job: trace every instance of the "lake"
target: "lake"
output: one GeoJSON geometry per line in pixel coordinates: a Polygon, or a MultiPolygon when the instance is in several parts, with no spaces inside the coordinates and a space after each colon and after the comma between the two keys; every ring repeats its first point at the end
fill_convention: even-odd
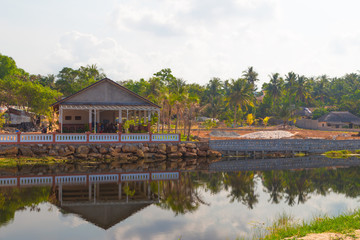
{"type": "Polygon", "coordinates": [[[19,167],[15,168],[0,169],[0,239],[222,239],[235,239],[239,237],[249,237],[259,232],[256,228],[264,226],[281,215],[286,214],[300,220],[308,220],[323,214],[334,216],[359,207],[360,193],[360,163],[357,158],[339,159],[329,159],[322,157],[312,158],[274,159],[228,159],[192,170],[185,167],[181,169],[168,168],[159,170],[154,169],[127,171],[91,168],[87,171],[72,169],[68,171],[46,171],[39,167],[33,166],[25,171],[19,167]]]}

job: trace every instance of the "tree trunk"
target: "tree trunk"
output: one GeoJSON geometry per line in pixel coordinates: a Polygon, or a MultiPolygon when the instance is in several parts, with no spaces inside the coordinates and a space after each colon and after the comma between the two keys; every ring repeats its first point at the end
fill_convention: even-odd
{"type": "Polygon", "coordinates": [[[176,119],[176,124],[175,129],[175,133],[177,133],[178,126],[179,120],[179,111],[177,108],[176,119]]]}
{"type": "Polygon", "coordinates": [[[237,113],[237,105],[235,105],[234,114],[234,118],[233,127],[235,128],[237,125],[237,119],[236,121],[237,113]]]}
{"type": "Polygon", "coordinates": [[[191,124],[191,120],[192,116],[191,108],[190,106],[189,113],[189,117],[188,122],[189,120],[188,125],[188,130],[187,141],[191,140],[190,139],[191,124]]]}
{"type": "Polygon", "coordinates": [[[169,120],[168,123],[168,133],[170,133],[171,127],[171,105],[169,104],[168,119],[169,120]]]}

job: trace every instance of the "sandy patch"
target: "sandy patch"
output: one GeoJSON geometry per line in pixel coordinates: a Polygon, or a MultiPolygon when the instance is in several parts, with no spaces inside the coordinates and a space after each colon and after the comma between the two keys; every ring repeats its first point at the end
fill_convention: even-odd
{"type": "Polygon", "coordinates": [[[293,136],[294,134],[290,132],[286,131],[279,130],[277,131],[261,131],[250,133],[240,136],[240,138],[253,139],[274,139],[289,138],[293,136]]]}
{"type": "MultiPolygon", "coordinates": [[[[354,234],[355,236],[355,238],[351,236],[343,235],[345,234],[335,233],[325,233],[313,234],[309,234],[304,237],[299,238],[295,238],[296,239],[309,240],[333,240],[337,239],[346,240],[360,240],[360,230],[356,230],[354,234]]],[[[294,238],[285,238],[288,239],[294,239],[294,238]]]]}

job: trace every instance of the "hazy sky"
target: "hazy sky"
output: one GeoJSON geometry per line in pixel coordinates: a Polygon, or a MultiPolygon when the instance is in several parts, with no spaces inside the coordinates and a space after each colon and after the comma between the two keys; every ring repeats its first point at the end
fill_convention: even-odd
{"type": "Polygon", "coordinates": [[[360,70],[360,27],[359,0],[178,0],[130,0],[126,1],[114,0],[32,0],[0,0],[0,53],[13,57],[18,66],[33,74],[56,74],[64,67],[76,68],[82,65],[95,64],[103,69],[110,79],[117,80],[147,78],[163,68],[171,68],[175,76],[182,78],[189,83],[195,82],[205,84],[213,77],[219,77],[223,80],[240,77],[247,66],[253,66],[258,73],[262,82],[267,81],[270,73],[279,72],[282,76],[291,71],[308,76],[315,76],[326,74],[333,77],[360,70]]]}

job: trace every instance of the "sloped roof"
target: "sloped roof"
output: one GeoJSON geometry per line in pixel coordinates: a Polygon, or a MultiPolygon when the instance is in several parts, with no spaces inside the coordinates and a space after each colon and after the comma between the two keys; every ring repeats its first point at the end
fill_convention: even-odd
{"type": "Polygon", "coordinates": [[[318,122],[337,123],[345,123],[360,124],[360,118],[354,115],[347,111],[341,111],[337,112],[333,111],[335,112],[331,112],[323,116],[318,119],[318,122]]]}
{"type": "MultiPolygon", "coordinates": [[[[56,108],[61,104],[65,104],[75,97],[84,93],[90,89],[100,85],[106,83],[106,82],[111,84],[116,88],[121,90],[141,100],[147,105],[154,106],[152,107],[160,108],[160,106],[141,96],[121,85],[108,78],[104,78],[104,79],[98,81],[71,95],[60,100],[56,102],[51,105],[52,107],[56,108]]],[[[82,102],[83,103],[78,102],[78,104],[90,104],[95,105],[100,104],[95,101],[93,102],[86,102],[88,103],[82,102]]],[[[116,102],[109,102],[109,105],[121,105],[124,103],[116,102]]],[[[126,105],[131,105],[128,103],[126,103],[126,105]]],[[[103,104],[105,103],[100,103],[103,104]]]]}
{"type": "Polygon", "coordinates": [[[76,214],[85,220],[103,229],[108,229],[120,222],[121,222],[138,212],[152,204],[150,203],[134,203],[122,204],[118,205],[109,203],[104,203],[102,204],[90,205],[84,204],[86,205],[65,206],[61,206],[61,208],[68,212],[76,214]]]}

